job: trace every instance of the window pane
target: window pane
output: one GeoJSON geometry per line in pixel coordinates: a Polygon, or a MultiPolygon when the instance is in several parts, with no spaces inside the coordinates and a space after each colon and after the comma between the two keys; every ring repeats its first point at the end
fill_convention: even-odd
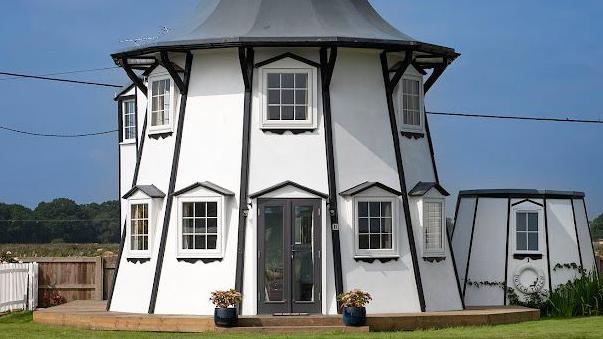
{"type": "Polygon", "coordinates": [[[269,74],[268,75],[268,87],[271,88],[280,88],[280,74],[276,73],[271,73],[269,74]]]}
{"type": "Polygon", "coordinates": [[[392,239],[390,234],[383,234],[381,240],[382,238],[382,243],[381,245],[382,249],[392,249],[392,239]]]}
{"type": "Polygon", "coordinates": [[[195,222],[195,233],[202,233],[202,234],[207,232],[206,225],[206,219],[204,218],[197,218],[195,222]]]}
{"type": "Polygon", "coordinates": [[[370,216],[373,217],[379,217],[380,215],[381,204],[378,202],[370,202],[370,216]]]}
{"type": "Polygon", "coordinates": [[[295,103],[294,100],[294,95],[295,91],[291,90],[283,90],[282,93],[282,104],[287,105],[292,105],[295,103]]]}
{"type": "Polygon", "coordinates": [[[359,233],[369,233],[368,218],[359,218],[359,233]]]}
{"type": "Polygon", "coordinates": [[[381,242],[380,235],[378,234],[376,235],[370,235],[370,249],[380,249],[381,247],[381,242]]]}
{"type": "Polygon", "coordinates": [[[516,217],[517,226],[516,224],[517,230],[518,231],[526,231],[526,217],[527,219],[526,213],[517,213],[517,219],[516,217]]]}
{"type": "Polygon", "coordinates": [[[182,244],[182,248],[185,249],[194,249],[193,244],[193,236],[191,236],[187,235],[183,236],[182,244]]]}
{"type": "Polygon", "coordinates": [[[392,233],[392,219],[390,218],[386,218],[382,219],[382,233],[392,233]]]}
{"type": "Polygon", "coordinates": [[[217,234],[217,218],[208,218],[207,221],[207,233],[213,234],[217,234]]]}
{"type": "Polygon", "coordinates": [[[528,233],[528,250],[533,251],[538,251],[538,233],[533,232],[529,232],[531,233],[528,233]]]}
{"type": "Polygon", "coordinates": [[[367,235],[360,235],[359,238],[359,249],[369,249],[369,236],[367,235]]]}
{"type": "Polygon", "coordinates": [[[307,88],[307,80],[308,76],[309,75],[300,73],[295,75],[295,87],[298,88],[307,88]]]}
{"type": "Polygon", "coordinates": [[[197,202],[199,203],[195,203],[195,216],[198,217],[205,217],[206,215],[206,203],[204,202],[197,202]]]}
{"type": "Polygon", "coordinates": [[[282,88],[294,88],[294,74],[290,73],[285,73],[281,75],[282,81],[281,86],[282,84],[282,88]]]}
{"type": "Polygon", "coordinates": [[[295,109],[295,120],[307,120],[307,107],[305,106],[296,106],[295,109]]]}
{"type": "Polygon", "coordinates": [[[529,213],[528,216],[528,230],[531,231],[538,231],[538,213],[529,213]]]}
{"type": "Polygon", "coordinates": [[[307,91],[305,90],[296,90],[295,93],[295,104],[298,105],[306,105],[307,101],[307,91]]]}
{"type": "Polygon", "coordinates": [[[527,240],[526,233],[524,232],[517,232],[516,238],[517,246],[517,250],[523,251],[527,250],[527,240]]]}
{"type": "Polygon", "coordinates": [[[207,216],[210,217],[217,217],[217,202],[208,202],[207,205],[207,216]]]}
{"type": "Polygon", "coordinates": [[[358,213],[359,217],[368,217],[368,202],[359,202],[358,205],[358,213]]]}
{"type": "Polygon", "coordinates": [[[194,207],[193,203],[183,203],[182,207],[183,211],[183,217],[193,217],[194,215],[194,207]]]}
{"type": "Polygon", "coordinates": [[[276,104],[280,104],[281,100],[280,97],[281,93],[280,90],[269,90],[268,93],[268,103],[269,105],[276,104]]]}
{"type": "Polygon", "coordinates": [[[280,120],[280,106],[269,106],[268,109],[268,120],[280,120]]]}
{"type": "Polygon", "coordinates": [[[213,235],[215,236],[208,236],[207,239],[207,249],[214,249],[214,251],[217,247],[217,236],[213,235]]]}
{"type": "Polygon", "coordinates": [[[195,236],[194,239],[194,249],[206,249],[206,236],[202,235],[204,236],[195,236]]]}
{"type": "Polygon", "coordinates": [[[283,106],[282,109],[282,120],[294,120],[294,107],[292,106],[283,106]]]}
{"type": "Polygon", "coordinates": [[[380,221],[380,219],[378,218],[371,218],[370,221],[370,233],[379,233],[381,228],[380,221]]]}
{"type": "Polygon", "coordinates": [[[381,203],[381,216],[386,217],[391,217],[392,215],[392,206],[391,202],[385,202],[381,203]]]}
{"type": "Polygon", "coordinates": [[[182,232],[185,233],[194,233],[194,219],[183,219],[182,221],[182,225],[183,229],[182,232]]]}

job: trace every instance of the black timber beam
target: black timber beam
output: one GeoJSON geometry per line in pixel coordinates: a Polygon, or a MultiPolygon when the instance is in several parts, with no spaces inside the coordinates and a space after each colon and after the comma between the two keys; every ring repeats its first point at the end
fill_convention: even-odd
{"type": "Polygon", "coordinates": [[[123,58],[121,61],[122,66],[127,75],[130,79],[141,92],[147,97],[148,93],[147,86],[145,85],[143,80],[135,74],[133,70],[131,65],[128,64],[127,58],[123,58]]]}
{"type": "Polygon", "coordinates": [[[405,71],[412,64],[412,51],[408,50],[399,70],[397,70],[392,79],[390,76],[389,64],[387,54],[385,51],[380,55],[387,102],[390,123],[394,146],[396,161],[402,196],[405,220],[413,266],[415,281],[417,288],[421,311],[425,313],[426,307],[420,271],[417,250],[412,223],[408,198],[408,192],[406,184],[404,168],[402,157],[396,113],[393,101],[393,93],[397,85],[405,71]]]}
{"type": "Polygon", "coordinates": [[[184,80],[184,91],[181,92],[181,98],[179,115],[175,141],[170,180],[166,200],[166,204],[162,230],[159,246],[158,255],[155,272],[148,313],[154,315],[163,262],[165,253],[165,249],[171,216],[175,188],[178,169],[183,132],[187,101],[187,92],[190,82],[193,57],[192,53],[188,52],[186,56],[184,80]]]}
{"type": "Polygon", "coordinates": [[[183,81],[180,76],[178,72],[174,67],[173,62],[169,58],[168,51],[160,51],[160,57],[161,59],[160,64],[167,70],[175,84],[178,88],[181,94],[187,94],[188,88],[183,81]]]}

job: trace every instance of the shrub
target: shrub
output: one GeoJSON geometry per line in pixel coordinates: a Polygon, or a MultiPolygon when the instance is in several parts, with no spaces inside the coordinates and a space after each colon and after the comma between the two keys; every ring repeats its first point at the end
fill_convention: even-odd
{"type": "Polygon", "coordinates": [[[549,307],[547,315],[555,317],[590,316],[597,316],[603,314],[603,281],[595,271],[589,273],[587,272],[582,273],[579,277],[574,280],[560,286],[552,292],[549,298],[549,307]]]}
{"type": "Polygon", "coordinates": [[[226,291],[215,291],[211,293],[211,297],[210,299],[214,305],[218,308],[228,308],[232,306],[235,306],[242,301],[242,295],[238,292],[233,289],[226,291]]]}
{"type": "Polygon", "coordinates": [[[14,263],[18,263],[18,261],[12,256],[12,252],[8,251],[6,253],[2,254],[0,254],[0,263],[8,263],[6,264],[14,263]]]}
{"type": "Polygon", "coordinates": [[[372,298],[369,293],[357,289],[353,289],[353,290],[343,293],[337,296],[337,300],[341,302],[342,307],[355,307],[359,308],[364,307],[372,300],[372,298]]]}

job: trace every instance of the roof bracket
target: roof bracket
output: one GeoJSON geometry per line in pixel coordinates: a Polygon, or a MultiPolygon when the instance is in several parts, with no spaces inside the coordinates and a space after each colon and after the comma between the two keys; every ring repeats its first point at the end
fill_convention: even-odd
{"type": "Polygon", "coordinates": [[[123,58],[121,61],[123,69],[124,69],[127,75],[130,79],[141,92],[146,96],[148,91],[147,88],[142,79],[137,76],[134,72],[131,66],[128,62],[126,58],[123,58]]]}
{"type": "Polygon", "coordinates": [[[175,69],[174,64],[170,61],[169,56],[167,51],[160,51],[160,64],[167,70],[171,77],[182,94],[187,94],[188,89],[185,85],[177,70],[175,69]]]}

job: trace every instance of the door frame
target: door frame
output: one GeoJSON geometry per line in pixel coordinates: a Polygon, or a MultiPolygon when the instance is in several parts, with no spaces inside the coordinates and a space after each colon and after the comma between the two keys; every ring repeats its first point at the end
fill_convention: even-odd
{"type": "Polygon", "coordinates": [[[257,314],[291,313],[301,313],[322,314],[322,210],[322,199],[310,198],[257,198],[257,205],[257,289],[257,314]],[[305,206],[313,205],[313,256],[314,266],[313,270],[314,278],[314,302],[293,302],[293,275],[292,266],[294,253],[292,240],[293,234],[293,207],[301,204],[305,206]],[[283,249],[285,279],[283,288],[285,300],[281,302],[265,302],[265,296],[262,292],[265,286],[264,264],[265,256],[265,217],[263,211],[265,206],[281,206],[284,210],[283,216],[284,220],[283,249]]]}

